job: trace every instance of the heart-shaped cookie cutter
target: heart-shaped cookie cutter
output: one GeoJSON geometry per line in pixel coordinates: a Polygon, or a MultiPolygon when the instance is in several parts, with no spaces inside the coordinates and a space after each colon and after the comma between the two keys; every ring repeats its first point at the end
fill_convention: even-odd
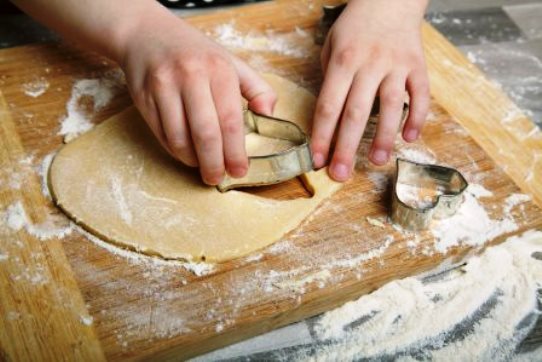
{"type": "Polygon", "coordinates": [[[249,110],[244,110],[245,133],[249,133],[253,132],[262,136],[289,141],[294,145],[283,151],[262,156],[253,156],[249,157],[249,168],[245,176],[241,178],[236,178],[226,175],[223,180],[217,187],[220,192],[224,192],[235,188],[268,185],[279,183],[285,181],[313,170],[312,156],[309,144],[309,136],[295,123],[278,118],[262,115],[249,110]]]}
{"type": "Polygon", "coordinates": [[[433,219],[439,219],[451,216],[457,211],[462,201],[462,194],[468,186],[468,182],[458,170],[444,166],[419,163],[399,158],[396,162],[396,173],[393,187],[391,217],[392,221],[407,230],[416,231],[428,228],[433,219]]]}

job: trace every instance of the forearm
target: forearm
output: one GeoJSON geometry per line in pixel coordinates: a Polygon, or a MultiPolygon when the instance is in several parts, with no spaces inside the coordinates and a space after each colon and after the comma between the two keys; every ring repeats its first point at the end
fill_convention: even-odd
{"type": "Polygon", "coordinates": [[[71,0],[13,0],[14,4],[40,22],[57,32],[68,40],[81,44],[85,47],[98,52],[120,63],[131,35],[140,27],[142,22],[157,19],[161,21],[175,17],[154,0],[71,0]]]}
{"type": "Polygon", "coordinates": [[[396,13],[400,13],[408,17],[412,20],[418,21],[422,20],[430,0],[349,0],[348,3],[350,7],[361,5],[368,11],[373,11],[376,13],[380,13],[383,9],[390,13],[390,15],[396,13]]]}

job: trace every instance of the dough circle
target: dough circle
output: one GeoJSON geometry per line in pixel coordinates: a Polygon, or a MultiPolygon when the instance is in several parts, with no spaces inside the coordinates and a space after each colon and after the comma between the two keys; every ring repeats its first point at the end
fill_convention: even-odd
{"type": "MultiPolygon", "coordinates": [[[[184,167],[165,153],[152,135],[136,109],[132,107],[112,117],[62,148],[55,157],[49,170],[49,183],[54,200],[72,219],[94,234],[112,243],[148,254],[160,256],[167,259],[201,260],[220,262],[240,257],[271,244],[296,227],[325,199],[339,189],[340,185],[332,181],[324,170],[305,174],[306,179],[315,191],[313,197],[290,200],[273,200],[238,191],[222,193],[201,183],[196,170],[184,167]]],[[[308,132],[315,101],[314,96],[306,90],[278,76],[265,75],[280,97],[274,110],[276,116],[296,122],[308,132]]]]}

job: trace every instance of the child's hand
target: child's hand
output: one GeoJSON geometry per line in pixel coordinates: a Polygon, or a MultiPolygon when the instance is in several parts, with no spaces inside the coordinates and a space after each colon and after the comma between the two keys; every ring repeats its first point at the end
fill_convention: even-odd
{"type": "Polygon", "coordinates": [[[333,137],[336,132],[337,139],[330,166],[330,176],[340,182],[349,178],[358,146],[368,119],[375,95],[380,95],[381,109],[379,122],[369,157],[374,164],[381,165],[388,161],[400,123],[406,89],[410,96],[410,113],[403,130],[403,138],[407,141],[413,141],[417,139],[429,108],[429,87],[421,40],[420,28],[427,0],[352,0],[331,29],[323,48],[321,58],[324,74],[324,80],[317,104],[312,135],[312,149],[316,168],[324,166],[328,158],[333,137]]]}
{"type": "Polygon", "coordinates": [[[204,183],[216,186],[222,179],[225,171],[236,178],[244,176],[249,166],[244,144],[244,127],[242,119],[242,94],[249,102],[249,107],[257,112],[271,114],[276,98],[274,91],[259,75],[243,62],[190,26],[172,15],[167,14],[158,18],[148,17],[135,27],[133,34],[129,34],[119,61],[126,74],[129,89],[137,107],[162,145],[177,159],[190,166],[199,166],[204,183]]]}

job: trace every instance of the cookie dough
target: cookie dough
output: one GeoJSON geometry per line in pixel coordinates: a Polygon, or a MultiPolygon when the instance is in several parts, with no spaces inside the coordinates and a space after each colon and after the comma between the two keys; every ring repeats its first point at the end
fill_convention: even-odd
{"type": "MultiPolygon", "coordinates": [[[[219,262],[240,257],[278,241],[288,232],[297,227],[321,202],[339,189],[340,185],[329,178],[325,170],[305,174],[305,180],[314,193],[312,197],[285,201],[264,198],[240,191],[218,192],[216,188],[207,186],[202,183],[196,170],[185,167],[171,158],[159,145],[135,108],[130,108],[114,116],[62,148],[53,160],[49,173],[49,184],[55,201],[72,219],[94,234],[112,243],[145,253],[172,259],[219,262]]],[[[308,132],[315,101],[314,96],[306,90],[278,76],[268,75],[267,79],[280,96],[274,113],[278,117],[294,121],[308,132]]]]}

